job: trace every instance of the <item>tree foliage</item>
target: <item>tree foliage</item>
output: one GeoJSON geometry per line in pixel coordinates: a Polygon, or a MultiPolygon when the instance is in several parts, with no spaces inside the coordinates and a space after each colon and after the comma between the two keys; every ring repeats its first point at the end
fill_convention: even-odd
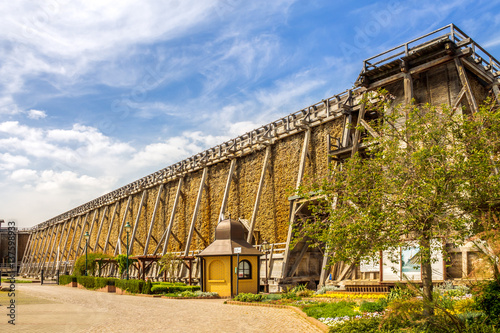
{"type": "Polygon", "coordinates": [[[79,276],[85,276],[85,261],[87,261],[87,275],[92,276],[99,272],[98,260],[97,262],[96,259],[101,258],[112,258],[112,256],[106,254],[100,253],[92,253],[85,254],[79,257],[76,261],[74,267],[74,275],[79,276]]]}
{"type": "Polygon", "coordinates": [[[482,230],[479,221],[485,214],[498,211],[500,192],[500,178],[495,168],[499,161],[500,143],[500,113],[497,106],[488,99],[477,113],[469,115],[445,105],[438,107],[429,105],[421,106],[410,105],[405,107],[391,105],[391,99],[383,92],[370,96],[364,101],[367,112],[375,112],[380,116],[370,124],[381,137],[365,137],[362,151],[331,168],[331,173],[325,178],[300,187],[296,193],[310,201],[311,217],[303,220],[296,230],[298,236],[307,238],[323,243],[331,254],[331,262],[343,262],[357,263],[361,259],[372,258],[381,251],[408,247],[408,240],[416,241],[420,248],[420,259],[425,296],[432,300],[431,249],[440,243],[431,240],[446,238],[446,242],[459,244],[482,230]]]}

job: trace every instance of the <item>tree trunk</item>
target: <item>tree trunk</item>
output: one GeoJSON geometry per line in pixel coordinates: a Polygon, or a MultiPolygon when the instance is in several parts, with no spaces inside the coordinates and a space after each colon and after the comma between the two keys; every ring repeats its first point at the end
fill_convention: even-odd
{"type": "Polygon", "coordinates": [[[424,301],[423,308],[423,316],[430,316],[434,315],[434,310],[432,302],[433,300],[432,292],[433,292],[432,276],[431,255],[431,249],[430,238],[427,232],[425,232],[420,241],[421,265],[422,274],[423,294],[424,301]]]}

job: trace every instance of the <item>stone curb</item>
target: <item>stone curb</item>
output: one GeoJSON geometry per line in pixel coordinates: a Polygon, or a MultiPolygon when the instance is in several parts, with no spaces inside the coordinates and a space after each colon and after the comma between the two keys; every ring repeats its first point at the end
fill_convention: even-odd
{"type": "Polygon", "coordinates": [[[289,309],[294,311],[306,320],[315,326],[320,330],[325,333],[329,332],[330,327],[316,319],[312,317],[307,316],[303,311],[296,307],[292,306],[272,304],[265,304],[257,302],[248,302],[230,301],[226,301],[225,304],[239,305],[252,306],[269,307],[289,309]]]}

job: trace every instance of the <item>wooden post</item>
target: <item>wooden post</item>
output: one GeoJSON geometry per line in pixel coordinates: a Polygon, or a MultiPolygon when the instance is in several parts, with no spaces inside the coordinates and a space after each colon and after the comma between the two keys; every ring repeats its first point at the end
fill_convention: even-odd
{"type": "Polygon", "coordinates": [[[413,89],[413,82],[412,77],[410,73],[404,73],[404,87],[405,99],[405,103],[406,105],[410,105],[414,96],[413,89]]]}
{"type": "Polygon", "coordinates": [[[227,201],[229,194],[230,187],[232,180],[232,178],[236,164],[236,159],[232,159],[231,162],[227,180],[224,193],[219,216],[218,223],[222,220],[225,213],[227,202],[227,201]]]}
{"type": "Polygon", "coordinates": [[[147,196],[147,190],[144,190],[142,195],[138,210],[136,217],[135,224],[132,233],[129,246],[129,254],[133,254],[133,252],[132,252],[135,239],[136,233],[140,220],[140,218],[145,199],[147,196]]]}
{"type": "Polygon", "coordinates": [[[305,132],[303,145],[302,149],[300,162],[296,185],[296,190],[300,187],[305,170],[306,159],[308,154],[308,148],[311,135],[311,130],[309,127],[305,132]]]}
{"type": "Polygon", "coordinates": [[[161,184],[158,190],[158,192],[153,212],[147,237],[144,249],[143,255],[147,255],[147,251],[149,246],[150,240],[152,233],[157,212],[158,207],[161,200],[161,194],[164,186],[165,185],[161,184]]]}
{"type": "Polygon", "coordinates": [[[46,238],[48,227],[40,230],[40,239],[35,252],[34,253],[32,261],[33,261],[33,265],[30,269],[29,273],[35,273],[36,267],[38,266],[37,264],[42,250],[43,252],[43,247],[45,246],[46,238]]]}
{"type": "Polygon", "coordinates": [[[354,136],[352,152],[351,153],[351,157],[352,157],[358,152],[359,146],[360,135],[360,131],[359,127],[361,122],[361,119],[364,119],[365,109],[365,104],[361,102],[358,118],[357,124],[354,136]]]}
{"type": "Polygon", "coordinates": [[[57,228],[54,234],[54,240],[52,244],[51,250],[50,250],[48,258],[46,259],[47,263],[47,273],[49,272],[49,268],[48,265],[50,264],[50,260],[52,259],[54,251],[55,246],[57,242],[57,237],[61,228],[61,223],[57,223],[57,228]]]}
{"type": "Polygon", "coordinates": [[[74,230],[71,242],[69,248],[68,246],[68,251],[66,261],[68,261],[70,260],[73,249],[73,245],[74,243],[77,230],[77,228],[79,224],[81,217],[82,216],[78,216],[77,220],[74,226],[74,230]]]}
{"type": "Polygon", "coordinates": [[[85,215],[85,218],[83,219],[83,223],[81,226],[81,231],[79,239],[77,246],[75,250],[75,261],[78,257],[78,256],[80,249],[81,241],[83,237],[86,225],[87,225],[87,220],[89,213],[88,211],[85,215]]]}
{"type": "Polygon", "coordinates": [[[113,256],[116,256],[118,253],[118,248],[120,251],[120,255],[121,253],[121,238],[129,209],[132,198],[132,197],[130,194],[127,201],[127,203],[121,225],[117,240],[116,246],[115,247],[113,256]]]}
{"type": "Polygon", "coordinates": [[[498,103],[500,103],[500,90],[498,86],[500,85],[497,83],[495,84],[494,84],[492,88],[495,96],[498,103]]]}
{"type": "Polygon", "coordinates": [[[462,63],[461,59],[457,57],[455,57],[455,62],[456,66],[462,86],[466,89],[466,95],[470,108],[473,113],[478,111],[478,106],[474,97],[472,93],[472,90],[465,70],[462,63]]]}
{"type": "Polygon", "coordinates": [[[118,200],[115,204],[111,219],[110,220],[108,230],[108,232],[105,243],[104,244],[103,253],[106,253],[109,243],[110,245],[109,241],[112,228],[116,214],[120,202],[118,200]]]}
{"type": "Polygon", "coordinates": [[[182,190],[183,178],[179,178],[179,180],[175,198],[168,226],[158,243],[153,255],[156,255],[158,249],[161,243],[163,238],[165,238],[164,245],[163,243],[162,255],[164,255],[167,251],[167,249],[171,232],[175,218],[176,210],[182,190]]]}
{"type": "MultiPolygon", "coordinates": [[[[60,251],[63,238],[66,229],[67,233],[69,233],[69,224],[70,220],[69,219],[65,221],[63,226],[61,232],[59,239],[58,247],[58,251],[60,251]]],[[[62,260],[62,257],[59,255],[58,254],[58,258],[54,257],[54,259],[59,259],[60,262],[62,260]]],[[[54,261],[56,266],[55,265],[53,273],[55,274],[55,270],[58,265],[59,264],[54,261]]]]}
{"type": "Polygon", "coordinates": [[[102,215],[101,222],[100,220],[98,232],[96,236],[96,240],[93,248],[92,248],[95,253],[99,244],[99,240],[104,222],[105,219],[108,211],[108,206],[105,206],[104,211],[102,215]]]}
{"type": "Polygon", "coordinates": [[[51,245],[54,234],[54,233],[56,226],[57,225],[53,225],[50,232],[49,240],[47,244],[47,248],[43,251],[41,259],[39,265],[39,269],[43,269],[48,252],[49,254],[50,245],[51,245]]]}
{"type": "Polygon", "coordinates": [[[264,183],[266,171],[268,166],[269,161],[271,152],[271,146],[267,146],[265,156],[262,168],[261,173],[260,179],[257,192],[253,209],[250,224],[249,231],[247,239],[247,242],[251,244],[253,237],[253,232],[255,227],[258,210],[260,202],[261,195],[264,183]]]}
{"type": "MultiPolygon", "coordinates": [[[[98,208],[94,209],[94,212],[91,225],[89,231],[90,238],[91,237],[94,225],[96,220],[98,216],[98,208]]],[[[90,242],[90,239],[89,240],[90,242]]]]}
{"type": "Polygon", "coordinates": [[[208,170],[206,166],[203,171],[202,177],[196,201],[195,207],[192,218],[189,234],[186,242],[185,253],[184,255],[187,256],[189,255],[190,246],[192,238],[194,231],[195,225],[199,210],[204,187],[205,187],[205,182],[208,170]]]}
{"type": "Polygon", "coordinates": [[[74,219],[76,218],[72,217],[68,226],[68,229],[66,235],[65,241],[63,242],[64,244],[62,248],[61,256],[60,257],[60,261],[64,261],[64,257],[65,255],[66,249],[68,246],[69,235],[70,235],[73,226],[73,222],[76,220],[74,219]]]}

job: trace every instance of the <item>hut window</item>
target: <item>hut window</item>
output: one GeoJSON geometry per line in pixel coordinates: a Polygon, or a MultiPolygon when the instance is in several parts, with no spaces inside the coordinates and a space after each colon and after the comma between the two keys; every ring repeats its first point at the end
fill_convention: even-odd
{"type": "Polygon", "coordinates": [[[243,260],[239,263],[238,274],[239,272],[238,278],[241,279],[251,279],[251,265],[249,261],[247,260],[243,260]]]}

